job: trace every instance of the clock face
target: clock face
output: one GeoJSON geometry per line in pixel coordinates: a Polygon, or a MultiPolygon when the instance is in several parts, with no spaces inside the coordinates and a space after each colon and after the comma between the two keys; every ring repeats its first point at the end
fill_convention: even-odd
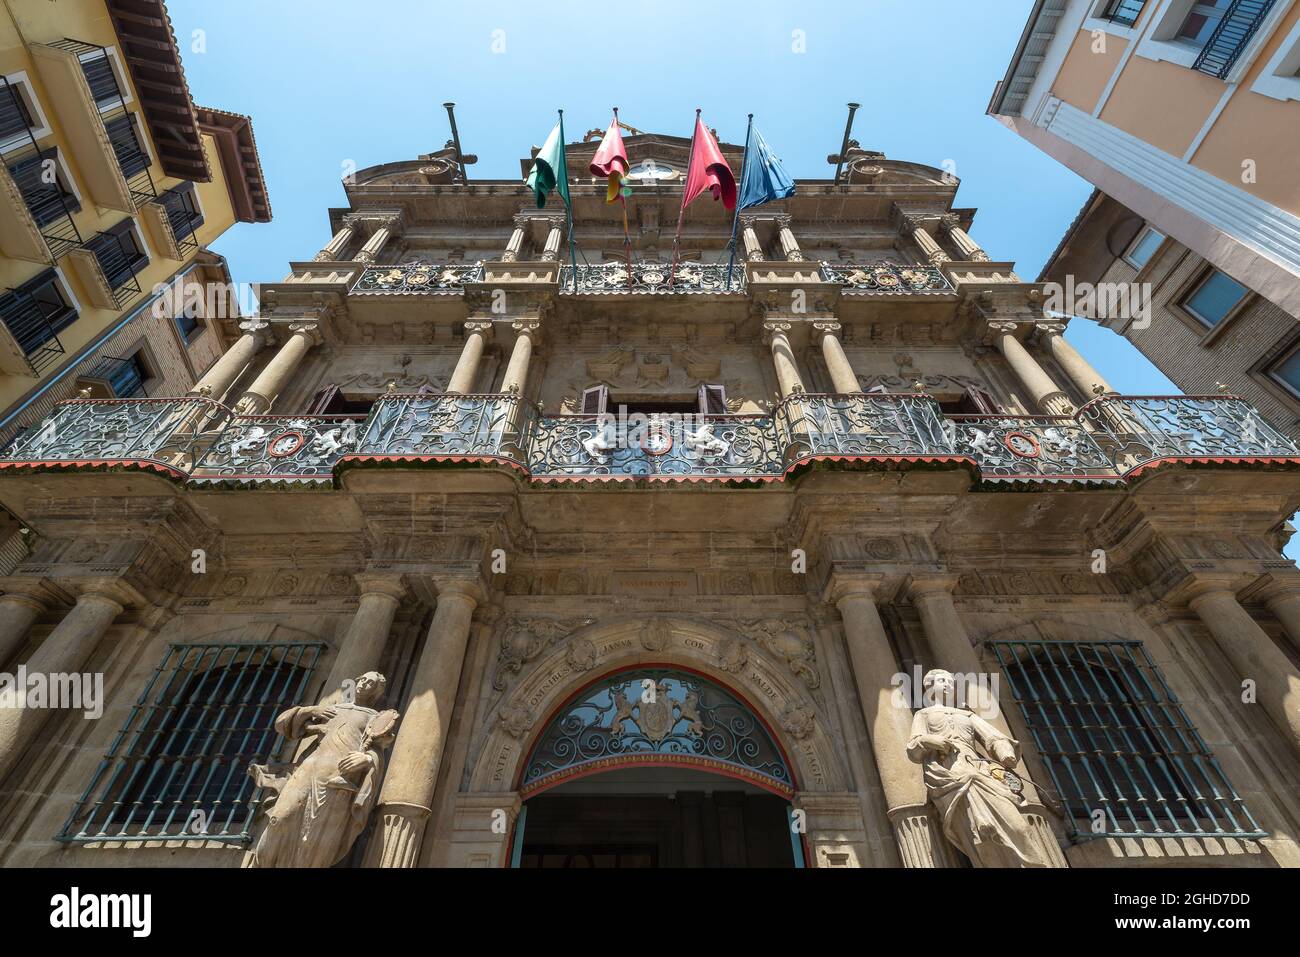
{"type": "Polygon", "coordinates": [[[626,179],[647,184],[675,179],[679,176],[678,171],[671,166],[652,159],[645,159],[630,169],[626,179]]]}

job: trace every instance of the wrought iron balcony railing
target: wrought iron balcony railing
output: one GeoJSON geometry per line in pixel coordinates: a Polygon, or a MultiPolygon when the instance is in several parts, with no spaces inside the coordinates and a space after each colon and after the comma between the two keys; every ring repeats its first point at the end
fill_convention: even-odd
{"type": "Polygon", "coordinates": [[[984,480],[1057,477],[1078,480],[1093,479],[1115,480],[1117,476],[1110,460],[1092,440],[1087,430],[1069,417],[980,415],[959,415],[950,417],[948,425],[957,454],[974,458],[984,480]]]}
{"type": "Polygon", "coordinates": [[[207,399],[75,400],[61,403],[41,425],[24,433],[0,459],[0,464],[125,464],[159,466],[194,482],[329,481],[341,461],[505,463],[535,480],[636,479],[671,478],[764,481],[782,478],[792,466],[815,460],[973,463],[981,482],[1122,481],[1159,462],[1300,461],[1300,449],[1237,397],[1098,397],[1072,418],[998,415],[945,417],[934,400],[923,394],[796,394],[781,401],[771,415],[613,417],[582,415],[543,416],[535,406],[516,395],[385,395],[364,420],[343,416],[232,416],[227,408],[207,399]]]}
{"type": "Polygon", "coordinates": [[[743,264],[732,264],[730,287],[727,286],[727,263],[678,262],[674,275],[670,263],[645,262],[633,263],[630,271],[624,261],[577,265],[575,286],[575,266],[565,266],[561,269],[560,292],[572,294],[616,294],[623,293],[644,294],[743,293],[745,289],[745,272],[743,264]]]}
{"type": "Polygon", "coordinates": [[[483,280],[483,266],[481,262],[470,264],[461,263],[385,265],[366,268],[351,289],[351,293],[380,293],[417,294],[460,293],[466,283],[477,282],[483,280]]]}
{"type": "Polygon", "coordinates": [[[901,265],[885,262],[867,264],[841,263],[833,264],[821,262],[821,270],[823,281],[843,284],[845,292],[858,292],[899,295],[920,294],[938,294],[955,292],[953,286],[938,268],[930,265],[901,265]]]}
{"type": "Polygon", "coordinates": [[[1226,79],[1274,6],[1277,0],[1232,0],[1227,9],[1223,11],[1216,27],[1195,60],[1193,69],[1220,79],[1226,79]]]}
{"type": "Polygon", "coordinates": [[[1077,418],[1090,427],[1092,439],[1118,471],[1125,473],[1161,460],[1215,460],[1249,458],[1291,458],[1299,454],[1295,443],[1263,420],[1251,404],[1236,396],[1123,396],[1107,394],[1094,399],[1081,409],[1077,418]]]}
{"type": "Polygon", "coordinates": [[[251,415],[233,417],[199,459],[192,476],[196,481],[211,482],[231,479],[330,480],[335,465],[341,457],[356,450],[364,417],[306,415],[300,416],[251,415]]]}

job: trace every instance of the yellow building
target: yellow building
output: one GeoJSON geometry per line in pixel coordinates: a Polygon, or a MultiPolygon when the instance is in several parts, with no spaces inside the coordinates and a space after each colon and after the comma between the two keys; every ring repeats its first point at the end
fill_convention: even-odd
{"type": "Polygon", "coordinates": [[[45,414],[51,404],[88,388],[97,396],[115,398],[186,391],[225,348],[216,318],[229,318],[235,302],[224,262],[203,249],[236,222],[269,222],[270,210],[249,118],[193,105],[165,5],[151,0],[3,0],[0,33],[0,287],[0,445],[45,414]],[[196,284],[220,290],[181,299],[161,292],[196,284]]]}

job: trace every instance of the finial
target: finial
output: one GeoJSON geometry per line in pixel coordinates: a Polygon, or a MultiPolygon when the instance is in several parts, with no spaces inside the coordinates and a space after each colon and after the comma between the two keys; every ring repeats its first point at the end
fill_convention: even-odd
{"type": "Polygon", "coordinates": [[[211,395],[213,390],[211,384],[204,384],[197,389],[197,393],[201,396],[208,397],[211,395]]]}
{"type": "Polygon", "coordinates": [[[924,392],[925,386],[921,379],[918,378],[913,380],[912,387],[916,393],[924,392]]]}
{"type": "Polygon", "coordinates": [[[1225,393],[1229,392],[1229,387],[1227,384],[1220,382],[1216,382],[1216,387],[1217,391],[1221,393],[1225,393]]]}
{"type": "Polygon", "coordinates": [[[91,395],[91,388],[87,386],[78,391],[79,397],[83,399],[89,398],[91,395]]]}
{"type": "Polygon", "coordinates": [[[1091,387],[1092,393],[1097,396],[1101,396],[1105,394],[1106,390],[1104,386],[1099,383],[1093,383],[1091,387]]]}
{"type": "Polygon", "coordinates": [[[386,385],[386,390],[388,393],[392,393],[396,392],[397,388],[397,384],[395,379],[393,380],[389,380],[386,385]]]}

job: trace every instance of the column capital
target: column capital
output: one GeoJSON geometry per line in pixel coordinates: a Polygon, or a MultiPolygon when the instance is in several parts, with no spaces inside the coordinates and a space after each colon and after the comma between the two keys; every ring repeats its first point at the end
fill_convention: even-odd
{"type": "Polygon", "coordinates": [[[838,606],[845,601],[856,598],[864,598],[873,602],[877,600],[886,575],[847,571],[834,571],[824,591],[823,600],[830,604],[838,606]]]}
{"type": "Polygon", "coordinates": [[[431,580],[436,596],[439,603],[445,599],[461,599],[469,602],[473,608],[486,601],[487,591],[479,580],[467,578],[434,576],[431,580]]]}
{"type": "Polygon", "coordinates": [[[541,329],[541,324],[540,319],[520,319],[511,322],[511,328],[518,337],[526,337],[535,340],[539,334],[541,329]]]}
{"type": "Polygon", "coordinates": [[[1179,599],[1194,611],[1197,605],[1210,598],[1228,596],[1235,602],[1242,582],[1240,574],[1228,573],[1211,573],[1193,572],[1186,577],[1177,589],[1179,599]]]}
{"type": "Polygon", "coordinates": [[[834,319],[819,319],[813,321],[811,335],[812,343],[819,346],[825,337],[841,338],[843,327],[839,321],[834,319]]]}
{"type": "Polygon", "coordinates": [[[914,575],[906,582],[906,592],[914,599],[941,596],[951,598],[960,576],[954,573],[946,572],[937,572],[914,575]]]}
{"type": "Polygon", "coordinates": [[[113,607],[115,615],[134,605],[143,604],[142,598],[124,583],[89,580],[72,586],[77,595],[76,604],[99,604],[113,607]]]}
{"type": "Polygon", "coordinates": [[[323,336],[321,333],[319,323],[313,320],[311,321],[299,321],[288,324],[289,331],[296,335],[302,335],[309,340],[310,345],[320,345],[323,341],[323,336]]]}
{"type": "Polygon", "coordinates": [[[763,322],[762,326],[763,336],[763,343],[770,346],[778,336],[783,337],[787,336],[793,329],[793,323],[788,321],[768,320],[763,322]]]}
{"type": "Polygon", "coordinates": [[[353,577],[358,586],[361,598],[373,594],[385,596],[399,602],[407,593],[407,589],[399,573],[368,570],[356,573],[353,577]]]}
{"type": "Polygon", "coordinates": [[[464,323],[464,328],[467,335],[472,334],[477,334],[481,335],[486,339],[491,338],[494,328],[492,321],[480,320],[469,320],[464,323]]]}

